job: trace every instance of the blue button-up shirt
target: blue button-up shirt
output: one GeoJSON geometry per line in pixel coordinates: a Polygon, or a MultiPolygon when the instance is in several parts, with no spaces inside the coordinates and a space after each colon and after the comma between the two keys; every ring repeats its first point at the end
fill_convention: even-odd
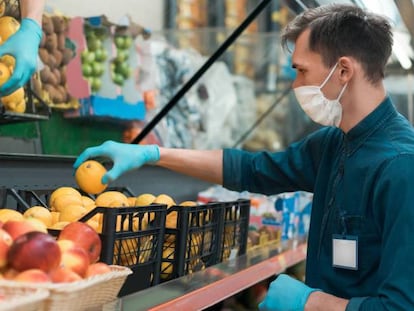
{"type": "Polygon", "coordinates": [[[338,128],[330,127],[323,128],[287,148],[284,152],[258,152],[254,153],[226,148],[223,155],[223,183],[225,187],[238,191],[245,190],[269,195],[300,190],[314,193],[308,243],[306,278],[307,285],[350,300],[347,310],[414,310],[414,188],[414,130],[406,119],[397,112],[390,99],[386,98],[379,106],[356,126],[346,134],[338,128]],[[332,258],[332,238],[334,234],[344,234],[358,237],[358,270],[333,267],[332,258]]]}

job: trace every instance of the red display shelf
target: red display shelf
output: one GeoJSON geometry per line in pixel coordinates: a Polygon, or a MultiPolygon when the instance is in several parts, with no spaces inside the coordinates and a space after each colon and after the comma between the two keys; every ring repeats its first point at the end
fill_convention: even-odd
{"type": "Polygon", "coordinates": [[[234,259],[216,265],[195,273],[179,278],[170,281],[121,298],[117,302],[112,304],[114,310],[133,310],[137,311],[142,310],[156,311],[171,310],[201,310],[216,304],[254,285],[261,281],[280,273],[283,273],[286,269],[299,263],[306,259],[306,243],[297,244],[290,241],[283,251],[275,254],[274,247],[269,246],[256,249],[234,259]]]}

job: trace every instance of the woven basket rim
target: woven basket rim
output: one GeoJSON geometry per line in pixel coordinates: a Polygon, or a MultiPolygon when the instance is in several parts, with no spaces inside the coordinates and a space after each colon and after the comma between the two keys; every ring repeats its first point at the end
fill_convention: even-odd
{"type": "Polygon", "coordinates": [[[20,310],[26,306],[32,310],[34,303],[40,303],[44,301],[49,297],[50,293],[47,289],[39,288],[30,288],[25,287],[17,286],[17,284],[11,284],[11,286],[0,286],[0,291],[4,290],[8,292],[5,298],[4,300],[0,301],[0,310],[15,310],[16,307],[20,310]],[[7,295],[15,295],[13,296],[7,296],[7,295]],[[12,292],[15,291],[15,293],[12,292]]]}
{"type": "Polygon", "coordinates": [[[112,271],[104,274],[95,275],[89,278],[73,282],[63,283],[54,283],[50,282],[44,283],[20,282],[11,280],[0,280],[0,288],[3,286],[8,287],[36,289],[42,289],[50,291],[51,293],[56,292],[72,292],[80,290],[94,285],[100,283],[111,280],[116,278],[125,277],[133,273],[131,269],[127,267],[115,265],[109,265],[112,271]]]}

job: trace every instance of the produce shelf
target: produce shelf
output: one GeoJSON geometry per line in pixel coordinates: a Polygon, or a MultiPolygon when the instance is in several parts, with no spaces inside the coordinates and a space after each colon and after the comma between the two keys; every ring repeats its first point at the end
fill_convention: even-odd
{"type": "Polygon", "coordinates": [[[306,245],[305,241],[295,246],[296,243],[289,241],[284,247],[283,251],[275,255],[274,250],[271,246],[263,247],[230,260],[210,267],[198,272],[175,279],[170,281],[138,292],[121,298],[116,301],[111,303],[106,310],[123,311],[127,311],[132,310],[136,311],[145,310],[153,311],[174,310],[201,310],[209,307],[248,288],[261,281],[280,273],[284,272],[286,268],[290,267],[305,260],[306,256],[306,245]]]}

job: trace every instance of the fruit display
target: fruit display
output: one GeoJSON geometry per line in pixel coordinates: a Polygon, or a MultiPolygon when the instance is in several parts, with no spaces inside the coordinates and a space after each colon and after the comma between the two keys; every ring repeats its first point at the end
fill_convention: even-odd
{"type": "Polygon", "coordinates": [[[126,80],[130,78],[131,74],[131,69],[129,63],[130,49],[133,44],[133,38],[129,34],[119,33],[116,32],[113,39],[116,48],[116,52],[115,56],[111,62],[111,69],[112,79],[115,84],[119,86],[123,86],[126,80]]]}
{"type": "Polygon", "coordinates": [[[23,214],[21,218],[9,216],[14,214],[14,210],[3,209],[4,212],[0,216],[0,273],[1,279],[10,280],[18,282],[48,283],[62,283],[78,281],[98,274],[111,272],[108,264],[98,261],[101,247],[101,241],[98,234],[87,224],[80,222],[74,222],[65,227],[56,238],[47,232],[47,225],[50,219],[40,216],[36,218],[32,217],[41,214],[23,214]],[[35,226],[31,220],[40,220],[35,226]]]}
{"type": "Polygon", "coordinates": [[[45,103],[54,108],[74,108],[79,105],[78,101],[69,94],[67,90],[66,83],[67,79],[66,74],[66,70],[68,63],[74,58],[74,48],[67,36],[69,18],[58,15],[50,15],[44,14],[42,20],[42,26],[43,36],[39,48],[39,57],[42,63],[39,67],[40,69],[32,78],[33,89],[45,103]]]}
{"type": "Polygon", "coordinates": [[[86,19],[84,26],[84,31],[86,42],[86,49],[81,52],[82,71],[83,77],[89,82],[92,93],[96,93],[101,89],[102,83],[102,76],[108,68],[107,67],[108,51],[104,43],[109,37],[108,32],[109,32],[108,28],[102,26],[94,26],[87,22],[86,19]]]}
{"type": "MultiPolygon", "coordinates": [[[[6,96],[1,97],[0,101],[5,110],[8,111],[20,113],[24,113],[26,110],[26,101],[24,88],[21,87],[12,93],[6,96]]],[[[20,28],[20,24],[18,20],[10,16],[2,16],[0,19],[0,45],[3,43],[20,28]]],[[[13,72],[15,64],[15,59],[10,55],[5,55],[0,58],[0,86],[2,85],[9,79],[13,72]]]]}

